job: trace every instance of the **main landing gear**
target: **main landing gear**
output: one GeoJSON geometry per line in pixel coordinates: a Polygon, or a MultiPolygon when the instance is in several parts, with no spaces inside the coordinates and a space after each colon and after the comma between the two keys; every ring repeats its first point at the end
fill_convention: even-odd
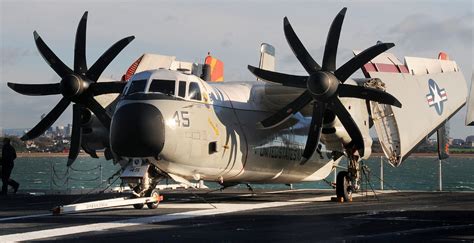
{"type": "Polygon", "coordinates": [[[336,181],[336,194],[338,202],[352,202],[352,193],[358,191],[360,187],[360,177],[359,160],[359,156],[353,155],[349,157],[348,167],[348,171],[341,171],[337,174],[336,181]]]}

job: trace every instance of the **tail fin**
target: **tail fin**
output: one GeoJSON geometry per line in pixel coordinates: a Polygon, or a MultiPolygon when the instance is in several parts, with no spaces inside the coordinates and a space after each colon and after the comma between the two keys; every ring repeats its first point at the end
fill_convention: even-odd
{"type": "Polygon", "coordinates": [[[209,52],[208,55],[205,59],[205,64],[209,65],[210,69],[210,79],[207,81],[214,82],[222,82],[224,79],[224,63],[218,59],[214,57],[210,56],[209,52]]]}
{"type": "Polygon", "coordinates": [[[260,52],[260,59],[259,68],[271,71],[274,71],[275,69],[275,48],[271,45],[266,43],[262,43],[261,45],[260,52]]]}

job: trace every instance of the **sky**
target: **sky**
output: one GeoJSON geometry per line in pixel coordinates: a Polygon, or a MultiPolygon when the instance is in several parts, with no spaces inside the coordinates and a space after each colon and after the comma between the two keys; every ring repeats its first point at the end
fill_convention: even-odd
{"type": "MultiPolygon", "coordinates": [[[[328,29],[335,15],[344,7],[348,7],[342,31],[338,52],[337,63],[341,65],[352,57],[352,49],[361,50],[371,46],[377,41],[393,42],[397,45],[390,50],[402,61],[404,56],[415,56],[435,58],[441,49],[458,63],[469,85],[473,69],[473,49],[474,9],[472,0],[440,0],[364,1],[360,0],[340,1],[177,1],[119,1],[106,0],[98,1],[84,0],[80,1],[56,0],[30,1],[20,0],[0,0],[0,128],[32,128],[39,120],[41,115],[49,112],[62,97],[57,96],[32,97],[18,94],[6,87],[6,82],[29,83],[55,83],[61,80],[41,57],[36,48],[32,34],[35,29],[48,45],[64,63],[72,67],[75,34],[78,23],[84,11],[89,11],[87,31],[87,64],[92,65],[99,56],[114,43],[125,36],[133,35],[137,38],[126,47],[101,76],[118,80],[129,66],[143,53],[153,53],[176,56],[181,61],[203,62],[208,51],[225,62],[225,81],[255,80],[254,76],[246,68],[248,64],[258,65],[260,43],[266,42],[276,46],[276,71],[288,73],[306,75],[304,70],[295,58],[286,42],[283,32],[283,17],[287,16],[299,37],[314,58],[320,63],[328,29]]],[[[474,128],[463,125],[467,109],[463,108],[450,122],[451,137],[462,138],[474,133],[474,128]]],[[[54,125],[66,125],[73,119],[70,107],[54,125]]],[[[362,77],[361,71],[351,77],[362,77]]]]}

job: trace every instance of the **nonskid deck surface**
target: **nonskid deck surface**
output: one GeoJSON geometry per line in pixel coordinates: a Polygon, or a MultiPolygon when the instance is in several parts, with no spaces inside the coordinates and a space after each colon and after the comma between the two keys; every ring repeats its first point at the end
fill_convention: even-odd
{"type": "Polygon", "coordinates": [[[399,192],[391,191],[377,192],[376,196],[358,194],[351,203],[339,203],[330,201],[334,191],[324,190],[256,191],[255,195],[246,190],[231,189],[211,193],[201,190],[178,190],[161,192],[166,199],[154,210],[146,209],[137,210],[130,206],[68,215],[52,216],[49,210],[55,206],[76,202],[79,199],[86,201],[125,196],[118,194],[104,194],[85,197],[77,195],[33,196],[20,194],[0,199],[0,242],[30,240],[115,241],[130,242],[138,239],[152,241],[227,241],[238,242],[247,240],[258,241],[375,240],[386,239],[474,240],[474,192],[399,192]]]}

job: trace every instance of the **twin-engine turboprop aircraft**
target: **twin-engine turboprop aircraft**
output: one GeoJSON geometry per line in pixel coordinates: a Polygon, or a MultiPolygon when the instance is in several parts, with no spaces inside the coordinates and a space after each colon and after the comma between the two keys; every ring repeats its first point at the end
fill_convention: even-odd
{"type": "MultiPolygon", "coordinates": [[[[313,59],[297,36],[288,19],[284,18],[284,33],[290,48],[309,75],[300,76],[275,72],[272,63],[261,61],[259,68],[252,66],[247,67],[260,80],[244,82],[207,82],[208,77],[183,69],[154,63],[161,68],[136,71],[142,58],[132,65],[128,81],[97,82],[102,71],[134,37],[127,37],[116,43],[88,69],[85,59],[86,11],[77,29],[73,70],[68,68],[48,47],[35,31],[35,42],[44,59],[62,79],[60,83],[31,85],[8,83],[10,88],[24,95],[45,95],[62,94],[63,98],[44,119],[24,136],[24,140],[36,138],[52,125],[69,104],[73,102],[73,130],[68,166],[75,160],[81,147],[94,157],[95,150],[105,148],[106,157],[120,163],[124,169],[122,178],[134,190],[136,197],[158,193],[153,189],[162,178],[170,178],[182,182],[193,180],[215,181],[225,186],[241,183],[292,183],[321,180],[328,176],[335,165],[340,164],[343,158],[347,158],[347,171],[340,171],[337,177],[336,194],[342,200],[350,200],[351,193],[359,188],[359,162],[370,157],[372,141],[368,128],[375,126],[382,147],[391,164],[397,166],[408,157],[413,148],[455,114],[466,102],[467,91],[466,82],[456,63],[443,54],[437,59],[406,57],[403,63],[386,51],[395,45],[391,43],[379,43],[361,52],[355,51],[355,56],[343,65],[336,66],[336,57],[341,29],[346,10],[344,7],[335,18],[329,30],[321,65],[313,59]],[[97,101],[95,96],[118,93],[107,103],[97,101]],[[362,69],[365,77],[349,79],[358,69],[362,69]]],[[[205,74],[210,65],[204,65],[200,72],[205,74]]],[[[273,52],[272,48],[266,48],[267,54],[273,52]]]]}

